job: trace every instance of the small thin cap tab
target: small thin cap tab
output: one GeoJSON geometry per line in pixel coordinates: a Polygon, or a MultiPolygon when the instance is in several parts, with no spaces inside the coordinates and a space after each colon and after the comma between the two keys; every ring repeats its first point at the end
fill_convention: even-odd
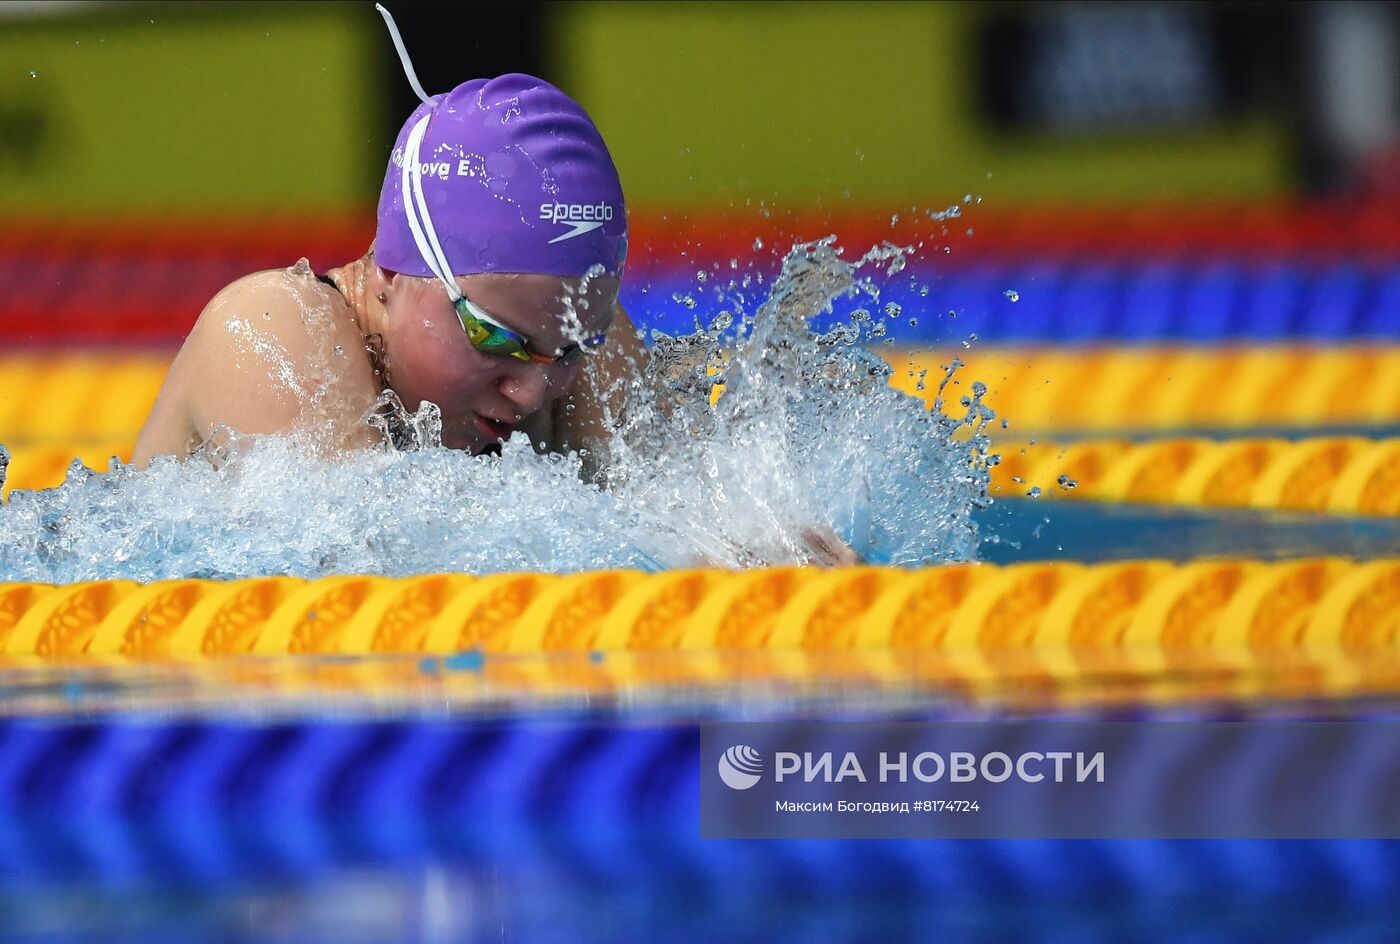
{"type": "Polygon", "coordinates": [[[426,94],[419,81],[393,17],[382,4],[376,3],[375,8],[382,16],[385,21],[403,68],[412,88],[423,103],[430,103],[430,97],[426,94]]]}

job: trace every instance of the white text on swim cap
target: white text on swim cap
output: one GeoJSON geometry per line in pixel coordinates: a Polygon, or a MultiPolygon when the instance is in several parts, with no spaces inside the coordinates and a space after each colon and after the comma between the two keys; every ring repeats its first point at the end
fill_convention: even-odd
{"type": "MultiPolygon", "coordinates": [[[[435,177],[441,180],[446,180],[451,172],[451,161],[437,161],[431,162],[419,161],[416,168],[418,173],[424,177],[435,177]]],[[[402,167],[406,159],[402,148],[396,148],[391,155],[391,162],[398,167],[402,167]]],[[[470,172],[467,161],[459,161],[457,171],[457,176],[469,176],[470,172]]]]}
{"type": "Polygon", "coordinates": [[[569,226],[570,230],[550,240],[551,245],[597,229],[615,218],[615,208],[606,202],[595,204],[583,204],[541,203],[540,208],[540,219],[547,222],[559,223],[569,226]]]}

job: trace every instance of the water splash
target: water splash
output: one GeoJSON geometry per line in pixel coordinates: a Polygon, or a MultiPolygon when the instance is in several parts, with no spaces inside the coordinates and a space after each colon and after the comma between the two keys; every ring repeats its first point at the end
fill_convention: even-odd
{"type": "Polygon", "coordinates": [[[731,567],[805,560],[807,527],[827,525],[867,555],[907,564],[972,556],[977,541],[968,512],[985,498],[985,468],[971,454],[986,449],[980,428],[985,408],[968,401],[974,444],[955,442],[956,423],[889,388],[890,366],[857,344],[859,324],[846,322],[819,336],[807,332],[806,319],[829,308],[839,296],[871,290],[856,277],[861,267],[884,264],[906,250],[881,246],[853,264],[843,260],[831,239],[798,247],[789,255],[768,299],[753,314],[741,316],[742,343],[726,357],[712,334],[659,339],[648,371],[651,387],[667,386],[669,410],[648,406],[658,400],[643,398],[626,418],[608,451],[605,467],[613,492],[712,561],[731,567]],[[722,382],[724,394],[711,406],[710,387],[722,382]]]}
{"type": "Polygon", "coordinates": [[[820,561],[816,548],[832,532],[869,559],[909,565],[973,557],[978,540],[970,512],[987,503],[988,454],[985,386],[973,383],[962,421],[944,416],[941,399],[960,362],[954,359],[941,380],[935,410],[889,387],[890,366],[860,345],[862,322],[849,321],[818,335],[807,324],[842,297],[879,296],[875,278],[897,271],[909,249],[885,245],[849,262],[830,238],[793,248],[766,298],[754,308],[741,297],[724,300],[725,317],[687,337],[656,337],[649,362],[602,389],[603,402],[621,404],[606,417],[616,436],[569,456],[541,455],[518,436],[493,455],[473,456],[440,447],[441,413],[430,403],[414,414],[388,392],[366,418],[395,444],[327,459],[315,457],[296,437],[245,437],[223,430],[187,462],[159,458],[144,472],[116,462],[105,475],[75,466],[63,486],[40,493],[15,492],[0,512],[0,573],[5,579],[62,582],[99,578],[231,577],[270,574],[568,571],[617,567],[658,569],[696,565],[743,566],[820,561]]]}

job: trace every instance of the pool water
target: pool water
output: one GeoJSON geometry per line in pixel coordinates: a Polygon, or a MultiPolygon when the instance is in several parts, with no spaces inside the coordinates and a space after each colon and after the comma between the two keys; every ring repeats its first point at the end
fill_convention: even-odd
{"type": "MultiPolygon", "coordinates": [[[[514,438],[495,456],[471,456],[441,447],[435,407],[411,413],[390,396],[381,406],[392,425],[411,431],[400,448],[319,460],[295,437],[213,436],[203,449],[213,463],[156,462],[144,473],[118,465],[106,476],[78,472],[58,490],[13,494],[0,511],[0,568],[13,579],[64,582],[104,578],[234,577],[271,574],[569,571],[626,567],[654,570],[705,562],[719,566],[801,563],[813,559],[807,532],[827,529],[869,556],[906,566],[972,558],[978,545],[970,513],[987,502],[986,425],[992,414],[972,398],[958,421],[890,388],[891,368],[861,346],[863,320],[814,335],[807,323],[841,297],[880,294],[876,280],[899,265],[905,251],[886,248],[849,261],[828,240],[795,247],[757,306],[745,309],[739,296],[714,326],[685,337],[656,336],[649,364],[610,380],[627,398],[613,442],[589,455],[542,457],[514,438]],[[588,468],[601,466],[607,489],[581,480],[588,468]]],[[[254,337],[258,320],[251,319],[244,339],[260,357],[274,346],[254,337]]],[[[307,277],[301,264],[285,273],[289,280],[307,277]]]]}
{"type": "MultiPolygon", "coordinates": [[[[708,939],[719,921],[736,940],[878,940],[945,935],[968,941],[1392,940],[1400,910],[1400,843],[1376,841],[723,841],[698,838],[698,734],[692,720],[577,711],[492,718],[182,719],[151,712],[54,723],[10,722],[1,727],[0,859],[6,866],[0,909],[7,940],[449,941],[474,939],[604,941],[708,939]]],[[[902,718],[970,718],[966,707],[902,712],[902,718]]],[[[872,717],[870,710],[827,711],[824,717],[872,717]]]]}
{"type": "MultiPolygon", "coordinates": [[[[498,684],[498,679],[608,670],[615,653],[498,659],[471,652],[453,656],[48,661],[6,657],[0,731],[0,938],[18,941],[462,941],[908,940],[1104,942],[1392,941],[1400,924],[1400,845],[1394,842],[1114,841],[700,841],[698,822],[698,722],[716,718],[949,718],[1070,710],[1052,702],[1029,704],[1015,679],[973,698],[909,679],[873,686],[839,674],[758,675],[707,685],[539,686],[498,684]]],[[[663,412],[638,395],[605,454],[548,459],[513,441],[497,456],[470,457],[436,447],[431,410],[396,418],[417,433],[405,447],[329,463],[309,458],[295,439],[221,439],[206,451],[214,461],[74,474],[60,490],[15,495],[0,511],[0,567],[9,579],[64,583],[96,579],[456,572],[666,570],[701,563],[738,567],[809,562],[807,528],[828,527],[872,562],[910,567],[962,561],[1015,562],[1386,556],[1400,547],[1397,519],[995,497],[987,489],[996,421],[974,376],[929,374],[922,383],[963,404],[952,420],[889,388],[890,368],[867,351],[975,295],[996,320],[1055,323],[1030,279],[974,272],[928,295],[904,270],[905,251],[887,245],[855,258],[826,241],[796,246],[775,278],[743,273],[700,307],[685,284],[657,291],[653,364],[626,382],[671,401],[663,412]],[[609,489],[582,480],[601,462],[609,489]]],[[[1272,712],[1388,718],[1388,699],[1263,702],[1215,697],[1175,702],[1170,710],[1217,718],[1272,712]]],[[[1089,271],[1057,304],[1100,298],[1111,287],[1089,271]]],[[[1151,713],[1153,708],[1077,704],[1073,709],[1151,713]]],[[[945,340],[964,341],[962,325],[938,321],[945,340]]]]}

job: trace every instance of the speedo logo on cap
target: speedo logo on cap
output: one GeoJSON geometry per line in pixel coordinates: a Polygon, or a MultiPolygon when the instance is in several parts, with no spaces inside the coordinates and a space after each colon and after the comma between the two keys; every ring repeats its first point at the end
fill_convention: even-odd
{"type": "Polygon", "coordinates": [[[569,231],[561,234],[550,240],[550,244],[558,243],[597,229],[614,219],[615,211],[613,206],[603,201],[597,204],[564,203],[541,203],[540,208],[540,219],[547,222],[563,224],[570,227],[569,231]]]}

